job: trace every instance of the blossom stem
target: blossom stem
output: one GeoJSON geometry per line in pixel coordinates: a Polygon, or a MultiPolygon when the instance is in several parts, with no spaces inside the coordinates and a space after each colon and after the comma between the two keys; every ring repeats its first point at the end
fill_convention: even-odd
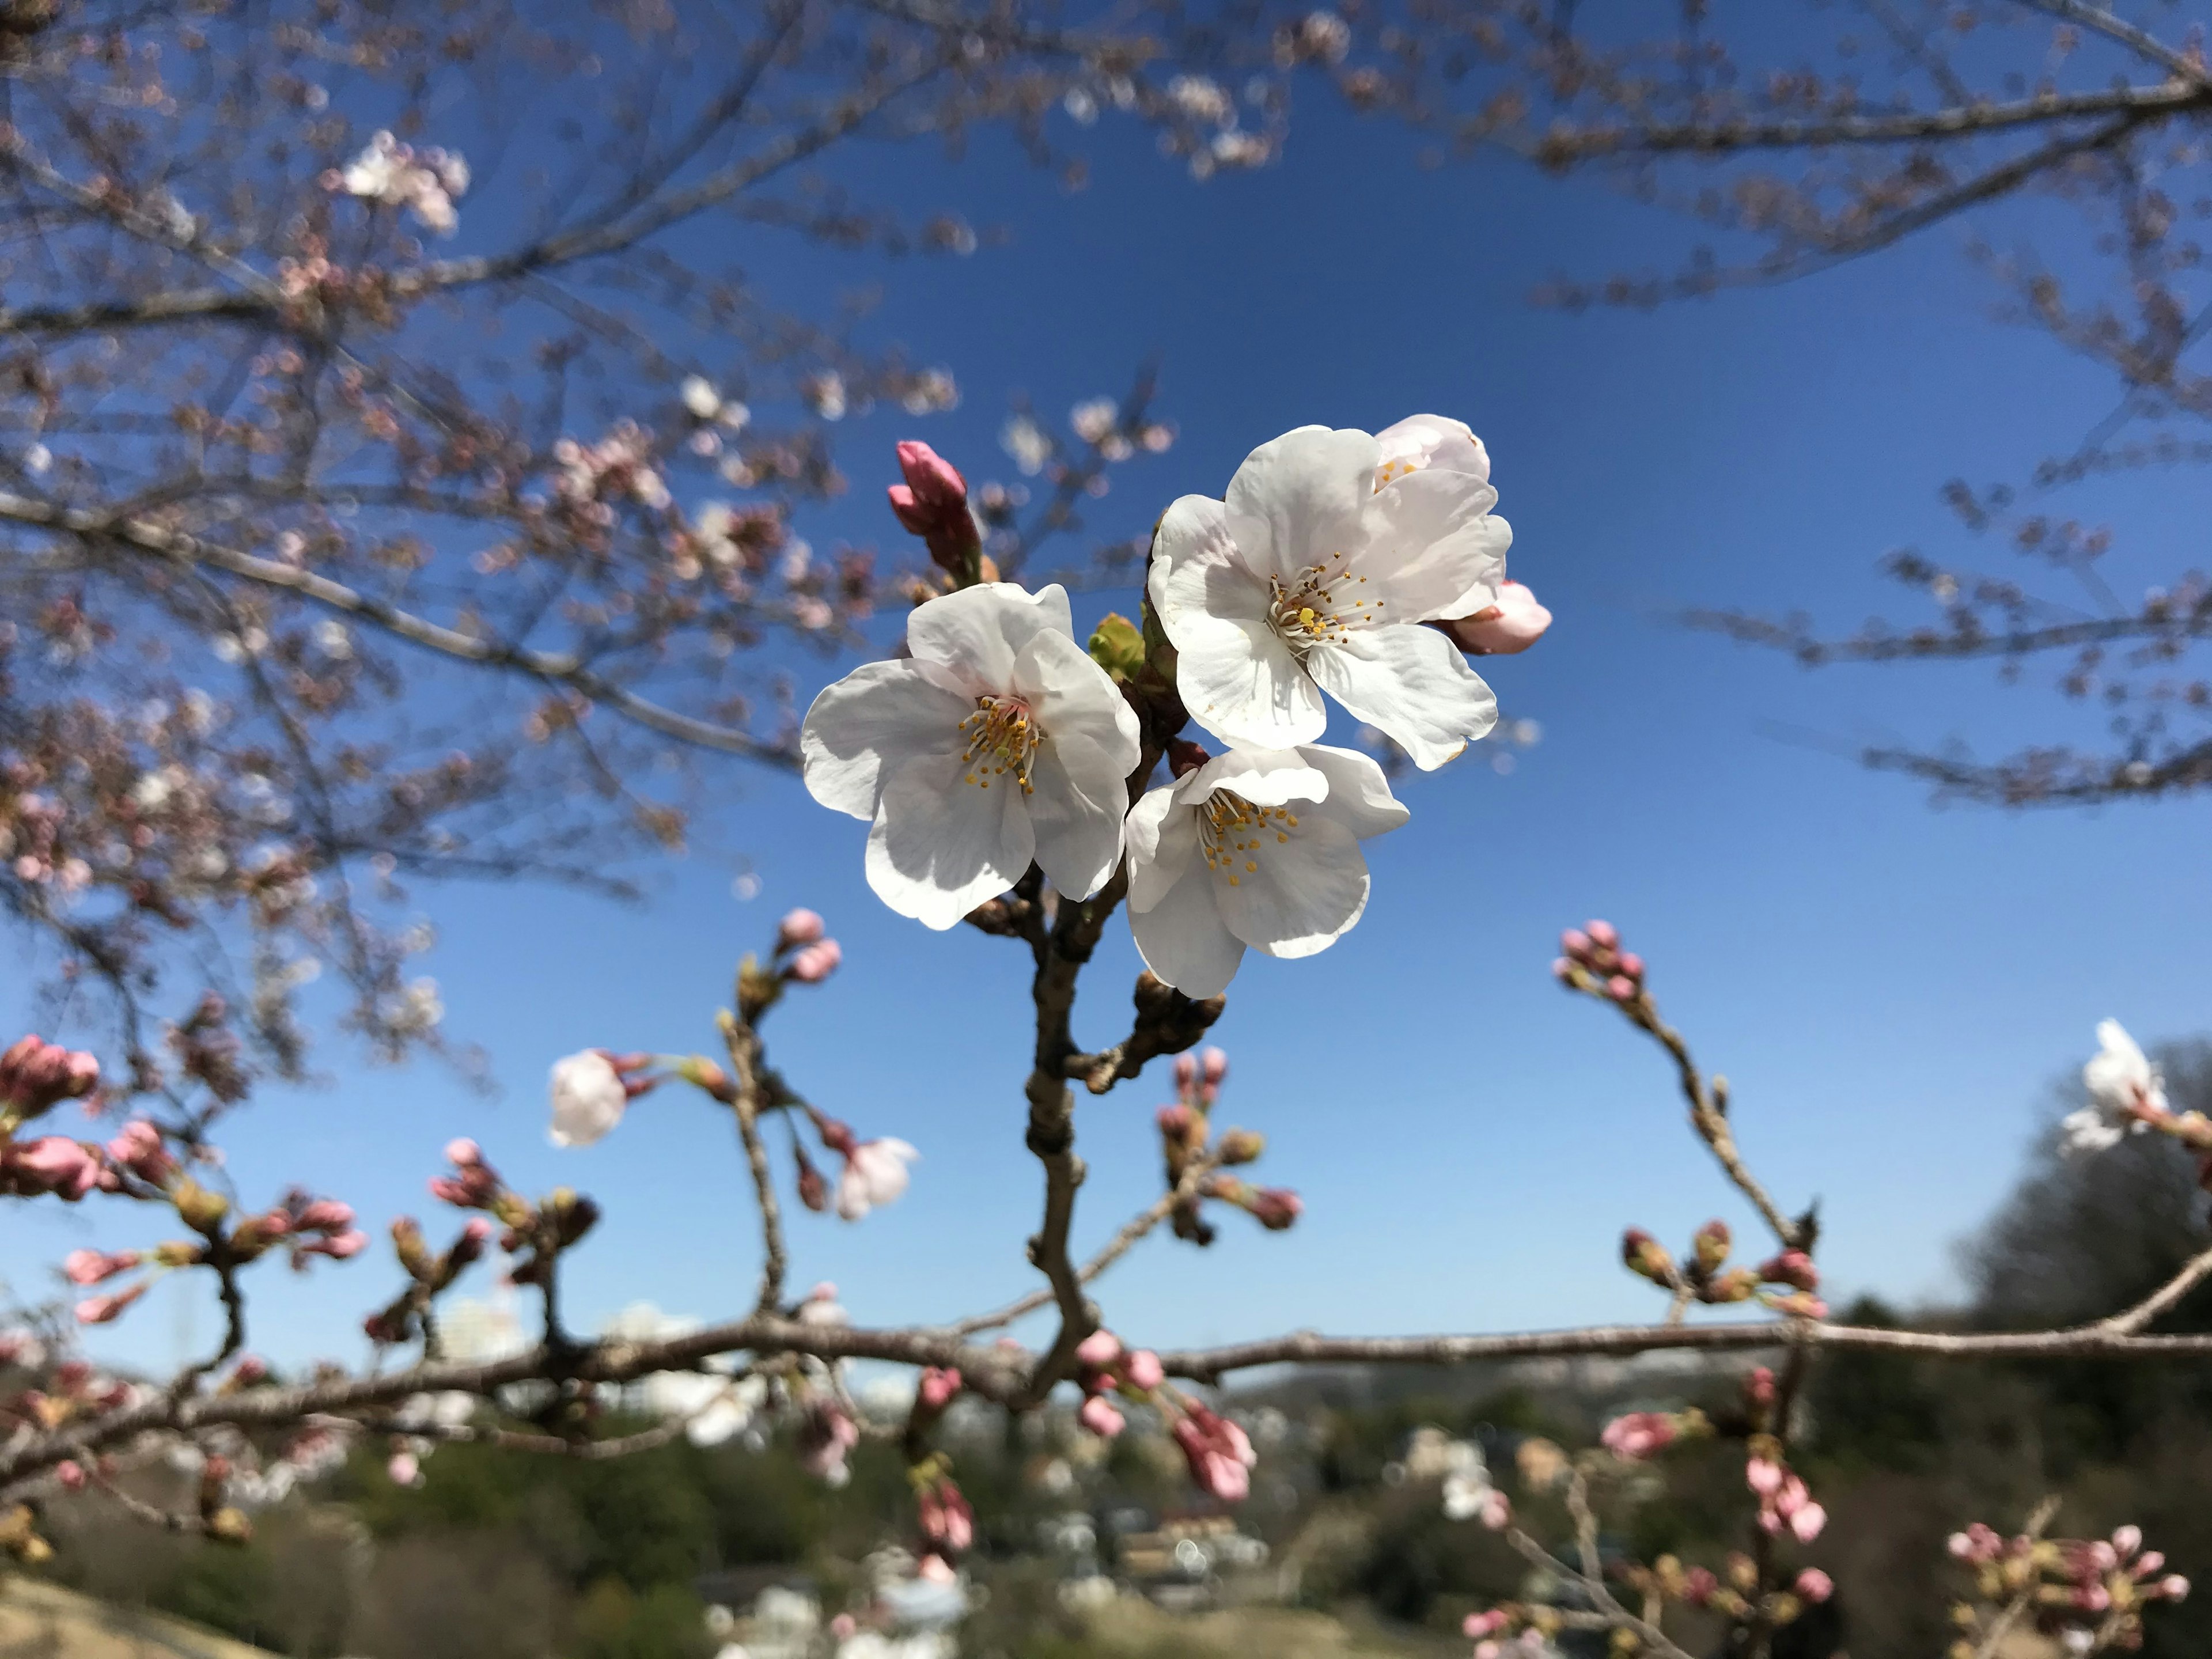
{"type": "MultiPolygon", "coordinates": [[[[2033,1577],[1996,1616],[1974,1651],[1974,1659],[1995,1659],[2015,1625],[2033,1607],[2039,1582],[2033,1577]]],[[[2024,1534],[2031,1541],[2039,1540],[2057,1510],[2060,1500],[2054,1495],[2042,1498],[2030,1516],[2024,1534]]]]}
{"type": "Polygon", "coordinates": [[[757,1031],[726,1010],[717,1018],[731,1060],[736,1091],[732,1109],[754,1182],[761,1221],[764,1255],[757,1315],[775,1312],[780,1305],[787,1262],[780,1206],[766,1146],[757,1124],[763,1094],[758,1076],[762,1046],[757,1031]]]}

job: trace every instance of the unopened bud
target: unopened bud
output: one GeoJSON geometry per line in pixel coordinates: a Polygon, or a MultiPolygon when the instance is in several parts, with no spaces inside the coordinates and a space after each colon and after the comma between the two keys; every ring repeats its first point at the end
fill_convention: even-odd
{"type": "Polygon", "coordinates": [[[1649,1232],[1638,1228],[1630,1228],[1624,1232],[1621,1247],[1622,1261],[1631,1271],[1656,1284],[1671,1285],[1674,1277],[1674,1265],[1672,1256],[1649,1232]]]}
{"type": "Polygon", "coordinates": [[[1166,753],[1172,775],[1179,779],[1203,767],[1212,757],[1200,744],[1181,738],[1174,738],[1167,745],[1166,753]]]}
{"type": "Polygon", "coordinates": [[[1759,1270],[1761,1278],[1767,1282],[1785,1284],[1802,1291],[1810,1292],[1817,1290],[1820,1283],[1819,1273],[1810,1256],[1802,1250],[1792,1249],[1784,1251],[1762,1265],[1759,1270]]]}
{"type": "Polygon", "coordinates": [[[252,1535],[252,1523],[244,1512],[234,1506],[223,1506],[207,1516],[204,1524],[207,1535],[216,1541],[241,1546],[250,1541],[252,1535]]]}
{"type": "Polygon", "coordinates": [[[1583,931],[1594,945],[1607,951],[1616,950],[1619,945],[1619,934],[1617,929],[1609,922],[1601,920],[1592,920],[1585,924],[1583,931]]]}
{"type": "Polygon", "coordinates": [[[204,1235],[211,1235],[220,1224],[229,1208],[228,1201],[222,1195],[202,1188],[191,1178],[185,1177],[169,1194],[178,1214],[186,1225],[204,1235]]]}
{"type": "Polygon", "coordinates": [[[419,1279],[426,1278],[431,1271],[430,1255],[425,1245],[419,1224],[411,1218],[402,1216],[394,1218],[389,1228],[399,1262],[410,1277],[419,1279]]]}
{"type": "Polygon", "coordinates": [[[1716,1218],[1709,1222],[1698,1230],[1693,1239],[1693,1251],[1698,1267],[1708,1273],[1716,1271],[1727,1261],[1732,1246],[1732,1234],[1724,1221],[1716,1218]]]}
{"type": "Polygon", "coordinates": [[[1263,1153],[1265,1144],[1264,1137],[1257,1132],[1232,1128],[1221,1136],[1217,1146],[1220,1162],[1225,1165],[1239,1165],[1256,1161],[1263,1153]]]}
{"type": "Polygon", "coordinates": [[[802,908],[791,910],[781,921],[777,937],[777,949],[781,951],[813,944],[824,937],[827,926],[819,913],[802,908]]]}

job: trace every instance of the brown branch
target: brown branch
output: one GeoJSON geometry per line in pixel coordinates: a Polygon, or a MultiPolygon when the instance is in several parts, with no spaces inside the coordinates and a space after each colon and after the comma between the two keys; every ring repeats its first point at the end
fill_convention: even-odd
{"type": "MultiPolygon", "coordinates": [[[[1194,1160],[1176,1185],[1120,1228],[1109,1241],[1077,1272],[1078,1283],[1088,1285],[1182,1205],[1195,1198],[1202,1178],[1218,1166],[1218,1158],[1210,1152],[1194,1160]]],[[[995,1311],[963,1320],[951,1327],[956,1334],[966,1336],[1006,1326],[1053,1302],[1055,1291],[1049,1285],[1030,1293],[995,1311]]]]}
{"type": "Polygon", "coordinates": [[[2094,1328],[2124,1335],[2133,1335],[2173,1308],[2212,1273],[2212,1249],[2209,1249],[2191,1259],[2166,1285],[2133,1307],[2099,1322],[2094,1328]]]}
{"type": "Polygon", "coordinates": [[[1538,1570],[1555,1573],[1578,1587],[1590,1601],[1604,1627],[1629,1629],[1641,1638],[1648,1650],[1667,1659],[1695,1659],[1667,1637],[1661,1628],[1626,1610],[1611,1594],[1596,1568],[1581,1571],[1553,1554],[1522,1528],[1514,1525],[1506,1529],[1507,1542],[1538,1570]]]}
{"type": "Polygon", "coordinates": [[[2142,28],[2103,9],[2086,3],[2084,0],[2022,0],[2027,4],[2105,36],[2122,45],[2142,58],[2168,70],[2178,82],[2201,89],[2212,88],[2212,81],[2201,58],[2173,49],[2142,28]]]}
{"type": "Polygon", "coordinates": [[[762,1047],[757,1033],[726,1011],[719,1019],[732,1063],[736,1092],[731,1106],[743,1141],[759,1206],[764,1256],[756,1313],[765,1315],[779,1310],[788,1260],[773,1172],[757,1122],[763,1099],[758,1074],[762,1047]]]}
{"type": "Polygon", "coordinates": [[[1996,632],[1924,629],[1898,635],[1825,641],[1809,639],[1787,625],[1737,613],[1699,611],[1686,613],[1681,619],[1689,627],[1720,633],[1740,641],[1788,650],[1804,665],[1906,659],[1967,659],[1994,657],[2015,657],[2049,650],[2079,649],[2135,639],[2165,641],[2212,637],[2212,604],[2179,613],[2110,617],[1996,632]]]}

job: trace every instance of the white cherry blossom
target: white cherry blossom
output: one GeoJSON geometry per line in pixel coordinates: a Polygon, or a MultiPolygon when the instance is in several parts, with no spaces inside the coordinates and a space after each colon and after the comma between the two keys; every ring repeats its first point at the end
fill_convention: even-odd
{"type": "Polygon", "coordinates": [[[1357,922],[1367,901],[1370,879],[1358,842],[1402,825],[1409,813],[1392,795],[1379,765],[1364,755],[1325,745],[1280,750],[1229,750],[1176,781],[1148,792],[1128,815],[1130,923],[1139,951],[1154,975],[1195,999],[1218,994],[1234,976],[1248,946],[1280,957],[1301,957],[1322,951],[1357,922]]]}
{"type": "Polygon", "coordinates": [[[1360,431],[1302,427],[1254,450],[1231,480],[1224,501],[1186,495],[1171,505],[1158,529],[1147,590],[1157,617],[1179,653],[1178,689],[1194,720],[1225,742],[1276,750],[1313,742],[1326,730],[1325,690],[1358,718],[1389,734],[1424,770],[1443,765],[1496,722],[1496,699],[1443,634],[1418,623],[1471,614],[1497,602],[1511,532],[1490,510],[1496,500],[1482,447],[1462,424],[1419,417],[1389,429],[1388,444],[1360,431]]]}
{"type": "Polygon", "coordinates": [[[2136,1042],[2117,1021],[2107,1018],[2096,1028],[2101,1048],[2083,1067],[2083,1079],[2091,1103],[2062,1120],[2061,1151],[2068,1154],[2108,1150],[2130,1133],[2142,1133],[2148,1127],[2133,1110],[2139,1104],[2160,1111],[2168,1109],[2162,1079],[2136,1042]]]}
{"type": "Polygon", "coordinates": [[[819,694],[801,732],[805,784],[820,803],[872,823],[865,866],[870,884],[891,908],[942,931],[1021,878],[1033,859],[1058,893],[1080,900],[1099,890],[1121,856],[1127,778],[1139,757],[1139,723],[1115,684],[1075,640],[1066,591],[1054,584],[1032,595],[1013,584],[991,582],[929,600],[909,617],[908,658],[867,664],[819,694]]]}
{"type": "Polygon", "coordinates": [[[550,1137],[556,1146],[588,1146],[600,1139],[620,1121],[630,1097],[622,1076],[604,1053],[587,1049],[557,1060],[551,1068],[550,1080],[551,1114],[550,1137]]]}
{"type": "Polygon", "coordinates": [[[908,1165],[921,1156],[913,1146],[895,1137],[858,1142],[848,1157],[837,1188],[836,1207],[840,1216],[849,1222],[862,1218],[872,1209],[892,1203],[905,1192],[911,1180],[908,1165]]]}

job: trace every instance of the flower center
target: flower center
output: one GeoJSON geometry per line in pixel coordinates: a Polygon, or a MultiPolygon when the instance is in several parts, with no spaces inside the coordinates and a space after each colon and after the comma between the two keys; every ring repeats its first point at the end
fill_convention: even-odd
{"type": "Polygon", "coordinates": [[[1231,790],[1216,790],[1198,810],[1200,844],[1209,870],[1225,876],[1231,886],[1240,885],[1242,875],[1257,873],[1261,857],[1269,847],[1286,844],[1300,820],[1289,806],[1259,807],[1231,790]]]}
{"type": "Polygon", "coordinates": [[[1274,630],[1301,659],[1313,646],[1324,641],[1341,643],[1348,639],[1350,629],[1378,621],[1383,601],[1356,598],[1357,587],[1368,582],[1366,575],[1354,576],[1345,565],[1346,555],[1340,550],[1325,562],[1304,567],[1288,582],[1275,575],[1268,578],[1273,600],[1271,619],[1274,630]]]}
{"type": "Polygon", "coordinates": [[[993,777],[1011,773],[1024,794],[1034,793],[1030,775],[1033,757],[1042,735],[1028,707],[1018,700],[986,696],[976,698],[976,712],[964,719],[958,728],[968,738],[964,758],[970,767],[963,781],[988,790],[993,777]]]}

